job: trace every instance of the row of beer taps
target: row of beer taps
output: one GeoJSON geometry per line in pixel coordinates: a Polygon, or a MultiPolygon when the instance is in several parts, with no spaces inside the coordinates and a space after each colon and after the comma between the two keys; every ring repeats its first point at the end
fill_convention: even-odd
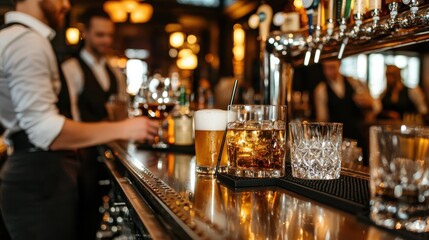
{"type": "MultiPolygon", "coordinates": [[[[260,40],[266,41],[265,46],[268,52],[274,53],[280,58],[290,60],[297,56],[304,53],[303,64],[308,66],[313,58],[314,63],[318,63],[324,50],[337,53],[337,58],[341,60],[348,45],[353,44],[357,45],[370,41],[377,40],[381,38],[391,38],[397,35],[413,34],[415,29],[429,27],[429,9],[424,0],[372,0],[368,1],[364,0],[302,0],[302,4],[306,11],[308,18],[308,29],[304,31],[296,29],[291,25],[278,31],[265,35],[266,31],[261,23],[260,32],[265,34],[260,40]]],[[[274,15],[274,19],[273,23],[278,26],[284,25],[287,21],[291,21],[290,13],[281,12],[274,15]]],[[[263,5],[258,9],[257,16],[266,21],[268,20],[265,14],[267,7],[263,5]]],[[[272,16],[272,12],[268,12],[268,16],[272,16]]]]}

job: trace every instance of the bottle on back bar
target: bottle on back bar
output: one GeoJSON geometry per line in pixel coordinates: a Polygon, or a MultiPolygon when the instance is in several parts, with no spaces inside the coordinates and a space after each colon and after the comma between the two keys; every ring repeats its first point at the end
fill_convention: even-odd
{"type": "Polygon", "coordinates": [[[176,115],[173,117],[174,123],[174,144],[179,145],[193,145],[193,118],[192,113],[189,107],[189,103],[186,92],[186,88],[182,85],[180,88],[179,103],[179,108],[176,115]]]}

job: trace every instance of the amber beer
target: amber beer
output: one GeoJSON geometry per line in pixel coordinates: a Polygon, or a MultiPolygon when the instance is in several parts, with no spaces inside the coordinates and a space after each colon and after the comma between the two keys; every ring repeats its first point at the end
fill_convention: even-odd
{"type": "MultiPolygon", "coordinates": [[[[195,126],[195,141],[196,163],[196,172],[202,174],[214,174],[224,133],[227,122],[227,111],[215,109],[208,109],[196,111],[194,116],[195,126]]],[[[227,165],[226,146],[223,151],[219,171],[225,171],[227,165]]]]}

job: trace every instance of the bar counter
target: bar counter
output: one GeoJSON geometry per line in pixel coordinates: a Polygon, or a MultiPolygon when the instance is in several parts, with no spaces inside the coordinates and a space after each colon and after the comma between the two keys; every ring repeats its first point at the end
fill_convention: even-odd
{"type": "Polygon", "coordinates": [[[140,230],[148,233],[152,239],[344,239],[351,240],[356,239],[363,240],[402,239],[389,232],[359,220],[356,216],[331,207],[278,187],[264,187],[240,189],[232,189],[212,177],[195,175],[195,159],[193,155],[165,152],[158,152],[138,149],[134,144],[111,143],[101,148],[101,152],[113,179],[114,184],[120,191],[129,207],[136,225],[140,230]]]}

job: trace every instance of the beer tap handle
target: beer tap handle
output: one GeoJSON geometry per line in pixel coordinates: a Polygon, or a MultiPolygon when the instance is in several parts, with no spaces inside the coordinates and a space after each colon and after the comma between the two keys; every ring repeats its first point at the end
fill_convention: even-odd
{"type": "Polygon", "coordinates": [[[313,33],[313,29],[314,29],[313,25],[314,9],[316,9],[319,3],[319,0],[302,0],[302,4],[306,11],[308,19],[309,35],[311,36],[313,33]]]}
{"type": "Polygon", "coordinates": [[[313,31],[315,27],[313,25],[314,9],[318,8],[319,0],[303,0],[302,2],[303,6],[306,10],[306,11],[308,18],[309,36],[307,40],[307,49],[304,60],[304,64],[305,66],[309,65],[309,64],[311,57],[312,49],[313,31]]]}
{"type": "Polygon", "coordinates": [[[311,36],[313,33],[313,17],[314,11],[313,9],[309,9],[305,12],[307,13],[308,21],[309,35],[311,36]]]}
{"type": "Polygon", "coordinates": [[[333,0],[326,0],[325,3],[326,22],[327,35],[330,37],[331,36],[332,36],[335,26],[334,19],[334,5],[335,1],[333,0]]]}
{"type": "Polygon", "coordinates": [[[270,28],[271,23],[273,15],[273,11],[271,7],[267,4],[260,5],[257,11],[258,15],[264,14],[264,18],[262,19],[260,19],[259,28],[259,35],[262,41],[266,41],[267,38],[269,34],[270,28]]]}
{"type": "Polygon", "coordinates": [[[366,1],[364,0],[355,0],[354,3],[354,9],[353,7],[354,14],[355,24],[358,28],[361,26],[363,19],[364,14],[365,16],[366,10],[366,1]]]}
{"type": "Polygon", "coordinates": [[[351,18],[350,17],[351,12],[351,8],[352,0],[337,0],[336,8],[337,16],[337,21],[339,22],[340,36],[340,37],[344,37],[345,31],[347,27],[347,19],[351,18]]]}

